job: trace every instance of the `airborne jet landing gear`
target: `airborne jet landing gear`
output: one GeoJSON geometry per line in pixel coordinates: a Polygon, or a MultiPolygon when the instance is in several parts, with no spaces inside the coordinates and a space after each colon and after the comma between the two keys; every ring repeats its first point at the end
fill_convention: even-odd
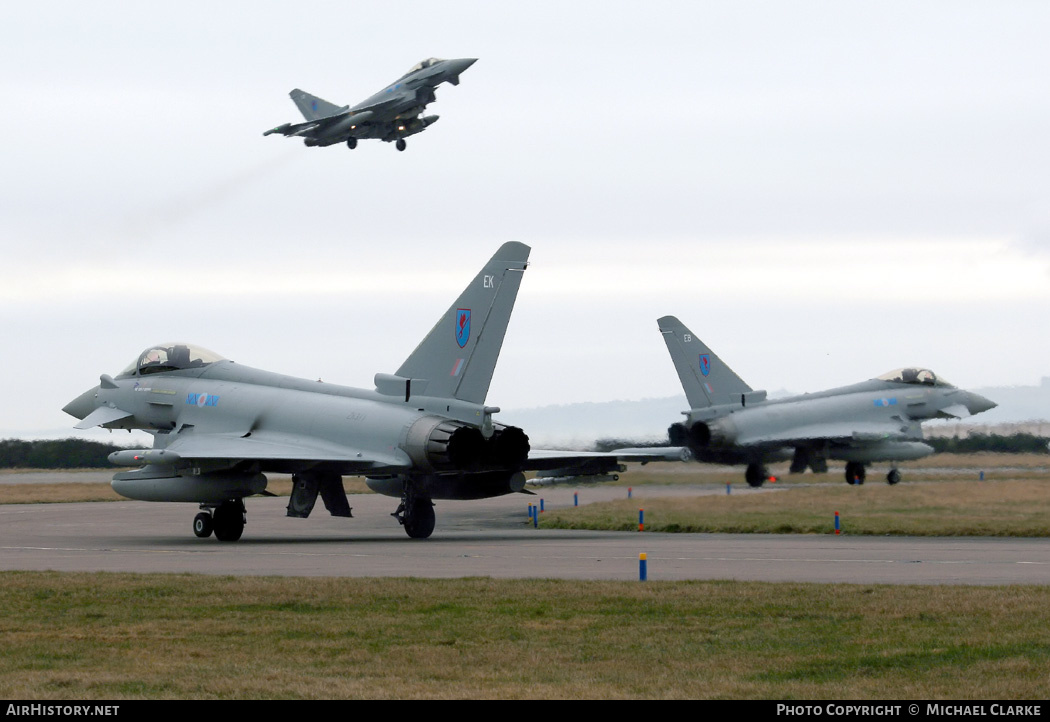
{"type": "Polygon", "coordinates": [[[763,465],[759,463],[753,463],[748,465],[745,474],[745,478],[748,485],[754,488],[761,487],[769,476],[767,468],[763,465]]]}
{"type": "Polygon", "coordinates": [[[407,145],[404,139],[399,138],[395,144],[398,151],[404,151],[407,145]]]}
{"type": "Polygon", "coordinates": [[[194,519],[193,526],[194,534],[200,538],[207,538],[214,532],[216,538],[221,541],[238,541],[242,535],[246,521],[246,511],[243,499],[233,499],[222,502],[211,512],[206,510],[198,513],[194,519]]]}
{"type": "Polygon", "coordinates": [[[433,502],[427,497],[413,494],[406,491],[398,508],[392,515],[404,526],[406,532],[410,538],[419,539],[428,538],[433,532],[436,521],[433,502]]]}
{"type": "Polygon", "coordinates": [[[845,470],[845,477],[848,484],[853,485],[861,485],[865,483],[866,471],[864,464],[857,462],[847,462],[845,470]]]}
{"type": "Polygon", "coordinates": [[[901,475],[898,469],[894,468],[888,472],[886,479],[889,485],[894,485],[898,484],[901,480],[901,475]]]}
{"type": "Polygon", "coordinates": [[[349,138],[346,142],[348,149],[352,150],[356,148],[358,142],[356,138],[349,138]]]}

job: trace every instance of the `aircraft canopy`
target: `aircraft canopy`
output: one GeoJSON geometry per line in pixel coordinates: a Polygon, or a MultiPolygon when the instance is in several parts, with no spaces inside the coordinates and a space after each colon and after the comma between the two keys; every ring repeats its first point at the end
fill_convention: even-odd
{"type": "Polygon", "coordinates": [[[442,59],[433,57],[422,61],[413,66],[406,74],[406,75],[431,66],[436,63],[441,62],[442,59]]]}
{"type": "Polygon", "coordinates": [[[121,372],[120,376],[143,375],[162,372],[202,367],[217,361],[226,360],[221,356],[201,347],[183,343],[167,343],[150,347],[142,352],[138,357],[121,372]]]}
{"type": "Polygon", "coordinates": [[[944,379],[936,376],[931,370],[914,367],[908,367],[891,371],[876,377],[879,380],[902,383],[946,387],[955,387],[944,379]]]}

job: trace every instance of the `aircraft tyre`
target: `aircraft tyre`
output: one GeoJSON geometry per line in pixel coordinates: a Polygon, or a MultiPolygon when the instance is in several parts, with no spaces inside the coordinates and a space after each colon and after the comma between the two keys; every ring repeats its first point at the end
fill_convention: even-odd
{"type": "Polygon", "coordinates": [[[243,500],[231,501],[224,502],[216,509],[213,515],[214,531],[215,537],[221,541],[238,541],[242,535],[245,524],[243,500]]]}
{"type": "Polygon", "coordinates": [[[398,151],[404,151],[406,148],[406,141],[403,139],[398,139],[395,144],[398,151]]]}
{"type": "Polygon", "coordinates": [[[357,142],[358,142],[356,138],[350,138],[345,142],[350,150],[354,150],[357,146],[357,142]]]}
{"type": "Polygon", "coordinates": [[[406,532],[410,538],[419,539],[429,538],[435,528],[436,518],[433,503],[428,499],[420,499],[413,502],[407,510],[404,521],[404,525],[406,532]]]}
{"type": "Polygon", "coordinates": [[[866,471],[864,465],[858,462],[847,462],[845,472],[845,477],[848,484],[855,485],[861,485],[865,482],[866,471]]]}
{"type": "Polygon", "coordinates": [[[895,485],[901,481],[901,475],[898,469],[891,469],[887,475],[887,483],[890,485],[895,485]]]}
{"type": "Polygon", "coordinates": [[[209,512],[201,512],[194,517],[193,526],[194,534],[199,538],[206,538],[210,537],[213,531],[214,527],[212,516],[209,512]]]}
{"type": "Polygon", "coordinates": [[[764,465],[756,463],[748,464],[745,474],[745,479],[749,486],[756,488],[763,486],[764,482],[768,477],[768,471],[764,465]]]}

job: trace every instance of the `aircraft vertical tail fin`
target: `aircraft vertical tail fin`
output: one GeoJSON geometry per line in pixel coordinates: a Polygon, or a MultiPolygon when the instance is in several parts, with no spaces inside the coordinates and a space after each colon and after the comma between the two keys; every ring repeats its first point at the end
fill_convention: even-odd
{"type": "Polygon", "coordinates": [[[484,404],[531,248],[515,241],[503,244],[398,370],[395,375],[402,378],[426,380],[424,394],[431,397],[452,398],[480,404],[484,404]]]}
{"type": "Polygon", "coordinates": [[[740,402],[742,395],[753,390],[698,338],[674,316],[666,316],[658,319],[658,324],[690,405],[693,409],[740,402]]]}
{"type": "Polygon", "coordinates": [[[306,120],[311,121],[337,114],[345,109],[297,88],[292,90],[289,94],[306,120]]]}

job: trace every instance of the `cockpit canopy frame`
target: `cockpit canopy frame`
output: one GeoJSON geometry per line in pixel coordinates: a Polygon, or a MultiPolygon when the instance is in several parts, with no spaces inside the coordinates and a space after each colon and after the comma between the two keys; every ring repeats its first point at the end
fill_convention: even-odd
{"type": "Polygon", "coordinates": [[[909,384],[954,388],[953,385],[930,370],[919,367],[906,367],[887,372],[875,378],[878,380],[909,384]]]}
{"type": "Polygon", "coordinates": [[[430,67],[435,64],[442,61],[444,59],[432,57],[419,62],[414,66],[404,75],[408,75],[419,70],[430,67]]]}
{"type": "Polygon", "coordinates": [[[146,349],[120,373],[117,377],[143,376],[155,373],[201,368],[226,359],[218,354],[199,346],[178,342],[157,344],[146,349]]]}

